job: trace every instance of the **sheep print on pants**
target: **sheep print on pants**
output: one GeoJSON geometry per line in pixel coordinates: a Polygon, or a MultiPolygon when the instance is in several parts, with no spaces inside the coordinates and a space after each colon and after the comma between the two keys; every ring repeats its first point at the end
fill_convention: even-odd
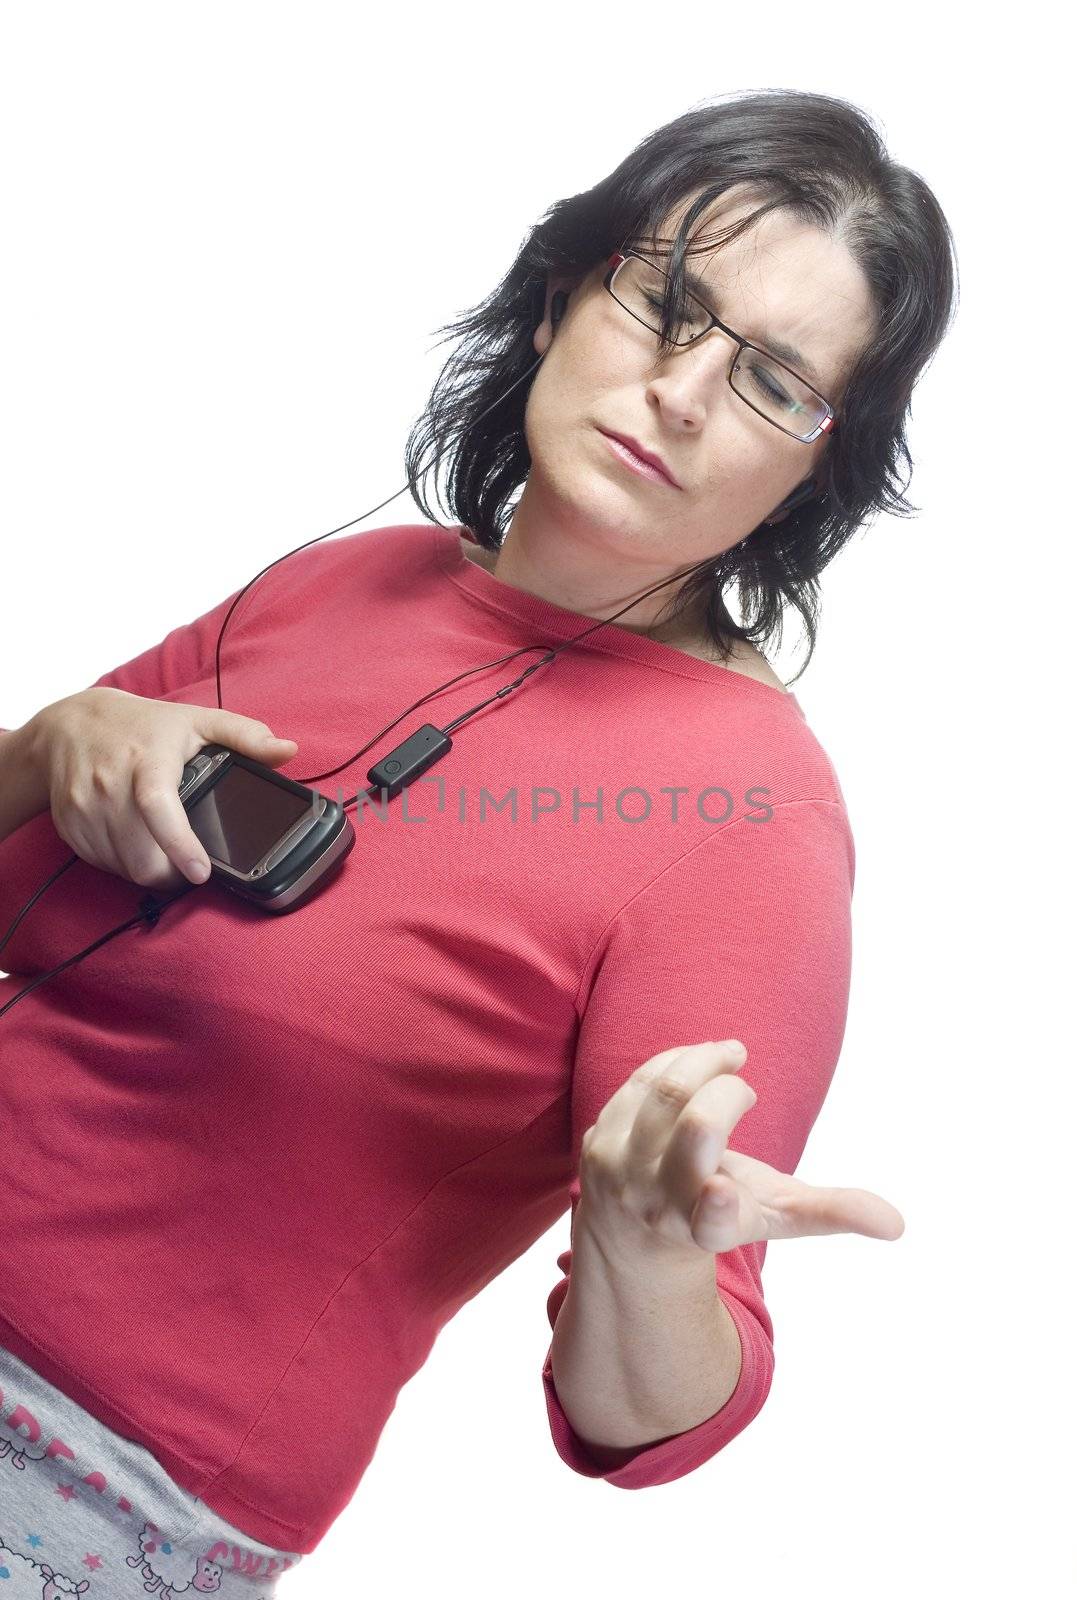
{"type": "Polygon", "coordinates": [[[149,1595],[166,1600],[182,1595],[216,1596],[223,1600],[287,1600],[288,1584],[280,1580],[303,1559],[302,1555],[278,1551],[241,1533],[172,1481],[149,1451],[107,1428],[9,1351],[0,1347],[0,1600],[55,1600],[70,1595],[89,1600],[122,1600],[149,1595]]]}

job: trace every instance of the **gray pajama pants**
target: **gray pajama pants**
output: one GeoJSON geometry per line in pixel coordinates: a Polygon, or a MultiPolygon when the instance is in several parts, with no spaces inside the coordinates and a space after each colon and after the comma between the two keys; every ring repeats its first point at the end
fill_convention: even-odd
{"type": "Polygon", "coordinates": [[[213,1595],[223,1600],[288,1600],[287,1574],[304,1556],[275,1550],[238,1531],[173,1482],[146,1448],[111,1431],[7,1350],[0,1348],[0,1600],[55,1600],[74,1594],[82,1600],[134,1600],[149,1593],[163,1600],[182,1594],[213,1595]],[[51,1448],[58,1439],[75,1455],[51,1448]]]}

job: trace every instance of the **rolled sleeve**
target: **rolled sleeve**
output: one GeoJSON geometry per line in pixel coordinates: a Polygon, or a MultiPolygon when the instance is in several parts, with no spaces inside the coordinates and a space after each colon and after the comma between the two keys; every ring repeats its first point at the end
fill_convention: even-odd
{"type": "MultiPolygon", "coordinates": [[[[716,831],[667,869],[614,918],[594,973],[577,1044],[572,1093],[572,1216],[580,1199],[579,1160],[582,1138],[609,1099],[638,1066],[662,1049],[736,1037],[749,1052],[741,1073],[758,1098],[735,1126],[728,1147],[789,1173],[794,1173],[835,1071],[845,1030],[851,973],[851,900],[856,856],[843,804],[824,798],[782,803],[765,824],[741,819],[716,831]]],[[[715,1255],[716,1287],[738,1330],[743,1358],[737,1386],[721,1410],[684,1433],[596,1458],[571,1428],[553,1383],[551,1343],[542,1372],[550,1429],[556,1451],[572,1470],[629,1489],[669,1482],[693,1470],[728,1445],[758,1415],[769,1393],[774,1371],[774,1332],[763,1294],[764,1240],[715,1255]]],[[[552,1328],[568,1291],[572,1251],[557,1257],[564,1276],[551,1290],[546,1307],[552,1328]]]]}

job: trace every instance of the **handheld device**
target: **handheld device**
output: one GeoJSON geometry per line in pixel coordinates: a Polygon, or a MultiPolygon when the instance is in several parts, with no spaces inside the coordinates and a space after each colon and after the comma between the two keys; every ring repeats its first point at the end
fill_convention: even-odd
{"type": "MultiPolygon", "coordinates": [[[[206,745],[184,769],[179,791],[194,830],[210,857],[213,878],[234,893],[270,911],[287,911],[303,903],[346,856],[355,842],[355,831],[341,804],[253,760],[219,745],[206,745]]],[[[441,728],[427,723],[377,762],[366,775],[373,786],[391,799],[452,748],[450,733],[493,702],[502,701],[540,667],[617,619],[651,594],[688,575],[676,571],[614,613],[555,646],[529,644],[464,673],[428,693],[408,708],[408,713],[467,676],[538,649],[544,653],[515,678],[441,728]]],[[[82,951],[39,975],[0,1008],[0,1018],[39,986],[128,929],[143,924],[154,928],[164,907],[197,887],[189,882],[159,904],[153,894],[145,896],[137,915],[120,923],[82,951]]],[[[279,561],[353,525],[348,523],[306,543],[263,568],[233,599],[218,634],[215,656],[217,705],[223,708],[220,659],[223,636],[236,606],[253,583],[279,561]]],[[[74,853],[43,882],[0,941],[0,952],[41,894],[79,859],[74,853]]],[[[477,416],[477,423],[505,399],[545,359],[543,353],[477,416]]],[[[555,331],[568,303],[568,293],[559,290],[550,301],[551,328],[555,331]]],[[[357,759],[401,720],[399,716],[351,758],[357,759]]],[[[711,555],[688,570],[694,573],[716,559],[711,555]]],[[[364,515],[383,509],[388,499],[364,515]]],[[[415,488],[412,476],[404,488],[415,488]]],[[[439,462],[444,444],[434,454],[439,462]]]]}
{"type": "Polygon", "coordinates": [[[355,829],[339,802],[221,744],[207,744],[184,768],[178,791],[193,830],[209,855],[213,879],[234,893],[268,911],[288,912],[307,900],[347,855],[355,843],[355,829]]]}

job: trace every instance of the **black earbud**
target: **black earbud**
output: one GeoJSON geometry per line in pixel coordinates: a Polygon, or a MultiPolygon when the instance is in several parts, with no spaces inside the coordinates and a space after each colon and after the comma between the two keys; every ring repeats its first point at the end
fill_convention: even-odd
{"type": "Polygon", "coordinates": [[[558,325],[564,314],[568,301],[568,295],[565,291],[559,290],[552,297],[550,310],[551,324],[551,330],[555,333],[558,325]]]}
{"type": "Polygon", "coordinates": [[[777,506],[773,510],[771,515],[763,521],[770,524],[777,514],[794,508],[813,496],[817,492],[818,485],[814,477],[810,477],[799,485],[777,506]]]}

